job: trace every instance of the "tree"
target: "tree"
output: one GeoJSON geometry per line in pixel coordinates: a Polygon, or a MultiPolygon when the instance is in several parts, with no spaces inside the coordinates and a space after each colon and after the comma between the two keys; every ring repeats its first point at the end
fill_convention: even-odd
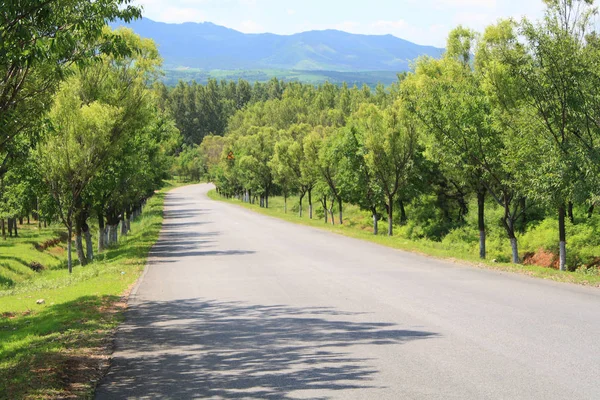
{"type": "Polygon", "coordinates": [[[141,16],[140,8],[131,6],[131,0],[105,0],[92,2],[85,0],[16,0],[2,3],[2,9],[0,13],[0,69],[0,157],[9,158],[11,153],[10,142],[23,133],[30,132],[40,124],[41,119],[51,103],[51,97],[58,87],[60,81],[69,74],[74,64],[82,65],[94,59],[100,53],[122,53],[127,51],[118,38],[108,33],[103,29],[107,20],[121,19],[128,22],[141,16]]]}
{"type": "Polygon", "coordinates": [[[118,108],[96,102],[84,104],[77,94],[81,87],[76,79],[70,79],[63,86],[49,115],[50,124],[49,132],[37,149],[38,164],[44,180],[47,184],[56,202],[60,218],[68,232],[68,271],[72,273],[71,244],[75,214],[81,206],[82,194],[96,172],[111,144],[111,133],[120,112],[118,108]]]}
{"type": "Polygon", "coordinates": [[[547,8],[544,20],[536,25],[524,19],[516,31],[509,21],[489,31],[490,41],[493,45],[491,55],[496,59],[492,86],[506,113],[516,115],[508,120],[520,131],[514,137],[515,160],[521,165],[513,165],[513,170],[520,175],[524,189],[530,197],[548,204],[558,211],[560,270],[566,270],[566,236],[565,221],[568,202],[584,199],[589,196],[590,188],[588,184],[597,182],[592,176],[598,176],[598,143],[600,129],[598,110],[599,99],[596,88],[600,82],[597,72],[600,60],[593,31],[593,18],[598,12],[592,0],[546,0],[547,8]],[[510,95],[506,94],[507,81],[511,89],[510,95]]]}
{"type": "Polygon", "coordinates": [[[253,134],[240,138],[240,146],[243,150],[243,154],[239,158],[239,170],[244,179],[254,191],[261,196],[261,206],[268,208],[269,195],[271,195],[273,186],[273,173],[269,165],[274,152],[275,140],[275,133],[273,129],[267,128],[261,128],[253,134]]]}
{"type": "Polygon", "coordinates": [[[377,183],[367,162],[363,133],[359,127],[355,126],[356,121],[352,120],[347,127],[339,130],[337,134],[337,143],[340,154],[338,167],[339,185],[344,196],[347,202],[358,205],[362,209],[371,212],[373,220],[373,231],[374,235],[378,235],[378,222],[380,218],[378,210],[385,203],[383,190],[377,183]]]}
{"type": "MultiPolygon", "coordinates": [[[[339,223],[343,225],[343,194],[339,182],[340,177],[338,172],[342,154],[339,147],[339,140],[334,130],[322,127],[318,127],[306,138],[305,145],[305,155],[309,164],[315,166],[319,172],[320,178],[327,187],[332,199],[337,201],[339,216],[339,223]]],[[[333,223],[333,214],[331,217],[333,223]]]]}
{"type": "Polygon", "coordinates": [[[354,116],[356,128],[363,131],[366,163],[377,183],[385,195],[385,199],[388,216],[388,235],[393,236],[393,209],[395,197],[402,186],[406,183],[411,170],[414,153],[417,143],[417,130],[416,125],[401,103],[396,103],[393,108],[383,111],[374,105],[368,105],[363,108],[354,116]]]}
{"type": "MultiPolygon", "coordinates": [[[[477,34],[460,26],[449,34],[448,49],[442,60],[424,58],[419,60],[414,74],[410,74],[402,83],[407,105],[432,136],[427,142],[429,155],[436,160],[440,160],[446,176],[451,177],[453,181],[468,185],[477,196],[478,212],[478,225],[480,236],[480,257],[485,259],[486,251],[485,196],[489,193],[505,210],[502,222],[511,243],[514,264],[519,262],[518,245],[515,233],[515,223],[522,213],[520,198],[515,189],[514,180],[503,163],[504,145],[502,132],[494,119],[494,107],[484,89],[482,70],[473,68],[472,53],[476,46],[477,34]]],[[[478,67],[484,64],[478,63],[478,67]]]]}

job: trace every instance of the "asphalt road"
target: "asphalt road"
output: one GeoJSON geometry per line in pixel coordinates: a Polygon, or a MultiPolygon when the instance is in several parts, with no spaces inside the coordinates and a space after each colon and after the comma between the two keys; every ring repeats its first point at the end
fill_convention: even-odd
{"type": "Polygon", "coordinates": [[[119,330],[112,369],[97,391],[97,399],[151,398],[280,399],[600,399],[600,289],[557,283],[453,264],[395,250],[256,214],[243,208],[207,199],[208,184],[176,189],[167,196],[165,226],[149,260],[148,270],[131,301],[125,322],[119,330]]]}

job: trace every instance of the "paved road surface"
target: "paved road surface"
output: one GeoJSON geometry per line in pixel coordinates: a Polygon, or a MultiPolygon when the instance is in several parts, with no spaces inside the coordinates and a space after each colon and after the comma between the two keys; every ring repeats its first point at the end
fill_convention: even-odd
{"type": "Polygon", "coordinates": [[[205,195],[209,185],[196,185],[175,190],[167,196],[164,230],[149,259],[149,269],[131,302],[125,323],[118,334],[114,365],[97,392],[97,399],[151,398],[278,399],[600,399],[600,290],[556,283],[446,263],[266,217],[235,206],[209,200],[205,195]]]}

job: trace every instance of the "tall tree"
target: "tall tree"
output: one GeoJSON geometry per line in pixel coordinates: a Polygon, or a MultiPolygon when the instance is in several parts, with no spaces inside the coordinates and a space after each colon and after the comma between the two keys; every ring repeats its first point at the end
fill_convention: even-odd
{"type": "Polygon", "coordinates": [[[111,133],[120,110],[114,107],[96,102],[86,105],[80,100],[77,92],[81,89],[77,80],[71,78],[63,87],[57,98],[54,106],[50,113],[50,130],[47,137],[37,149],[37,158],[41,172],[57,204],[60,218],[67,229],[68,235],[68,271],[72,273],[71,246],[71,241],[76,214],[81,206],[83,192],[95,174],[111,144],[111,133]]]}
{"type": "Polygon", "coordinates": [[[383,111],[374,105],[368,105],[360,110],[355,116],[355,126],[363,132],[366,162],[375,180],[385,195],[385,201],[388,217],[388,236],[393,236],[393,213],[395,198],[398,192],[407,181],[413,164],[414,151],[417,145],[417,129],[416,124],[400,103],[396,103],[393,108],[383,111]]]}
{"type": "Polygon", "coordinates": [[[510,119],[521,131],[514,139],[516,160],[521,164],[512,166],[515,172],[520,174],[529,196],[555,208],[558,213],[560,269],[567,269],[565,217],[568,203],[575,200],[583,201],[591,188],[581,185],[581,181],[594,182],[588,178],[598,175],[598,144],[600,139],[599,98],[597,91],[600,79],[597,73],[600,61],[595,39],[593,24],[597,9],[592,0],[545,0],[547,7],[544,19],[536,24],[523,20],[516,30],[508,23],[490,31],[490,35],[503,33],[495,43],[493,55],[497,60],[496,70],[498,79],[492,81],[497,94],[506,110],[521,117],[510,119]],[[517,94],[517,100],[513,101],[505,95],[503,82],[514,82],[513,87],[517,94]],[[527,140],[527,144],[521,147],[523,140],[527,140]]]}
{"type": "Polygon", "coordinates": [[[41,119],[51,103],[51,97],[58,87],[59,83],[69,72],[74,64],[80,65],[94,59],[100,53],[122,53],[128,50],[114,35],[107,34],[103,29],[107,20],[121,19],[128,22],[141,16],[140,9],[131,5],[132,0],[103,0],[90,2],[86,0],[14,0],[2,3],[0,14],[0,104],[0,157],[7,158],[11,156],[10,142],[16,137],[31,130],[39,125],[41,119]]]}

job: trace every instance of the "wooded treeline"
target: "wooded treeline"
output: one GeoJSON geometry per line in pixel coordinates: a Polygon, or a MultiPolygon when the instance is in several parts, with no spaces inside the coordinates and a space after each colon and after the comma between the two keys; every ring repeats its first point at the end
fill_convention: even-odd
{"type": "Polygon", "coordinates": [[[155,45],[151,40],[143,39],[126,29],[112,31],[105,25],[109,21],[119,19],[127,21],[141,16],[140,9],[131,5],[131,0],[107,0],[91,2],[82,0],[29,0],[3,3],[0,16],[0,222],[4,238],[18,234],[16,221],[33,216],[42,224],[60,222],[68,232],[68,270],[72,270],[71,236],[75,237],[76,251],[80,266],[94,260],[94,247],[100,252],[107,246],[116,245],[119,225],[121,234],[127,234],[131,220],[139,214],[145,201],[169,177],[170,159],[182,143],[173,119],[163,111],[153,86],[160,75],[161,60],[155,45]],[[91,220],[98,226],[97,247],[92,243],[91,220]]]}
{"type": "Polygon", "coordinates": [[[413,72],[399,76],[399,82],[386,89],[379,85],[375,90],[326,84],[317,87],[295,83],[281,84],[273,80],[262,98],[246,83],[210,83],[206,86],[181,84],[162,96],[166,108],[171,110],[188,144],[177,163],[179,173],[196,177],[205,174],[216,183],[219,193],[268,206],[271,195],[297,195],[300,203],[307,201],[310,219],[315,201],[323,205],[325,220],[344,223],[344,203],[356,204],[372,215],[374,234],[382,217],[387,217],[387,233],[392,236],[394,227],[413,223],[412,237],[439,240],[467,226],[470,209],[476,208],[476,224],[481,258],[485,258],[487,233],[500,227],[511,249],[511,262],[520,263],[518,235],[553,220],[558,232],[554,242],[561,270],[592,262],[599,255],[591,242],[591,252],[567,259],[567,230],[598,232],[593,209],[600,193],[600,94],[600,42],[592,24],[598,11],[590,0],[548,0],[545,18],[539,22],[503,20],[479,33],[460,27],[450,33],[446,53],[442,59],[422,58],[415,61],[413,72]],[[212,128],[202,121],[217,109],[221,117],[212,120],[212,128]],[[486,220],[487,208],[493,208],[494,220],[486,220]]]}

